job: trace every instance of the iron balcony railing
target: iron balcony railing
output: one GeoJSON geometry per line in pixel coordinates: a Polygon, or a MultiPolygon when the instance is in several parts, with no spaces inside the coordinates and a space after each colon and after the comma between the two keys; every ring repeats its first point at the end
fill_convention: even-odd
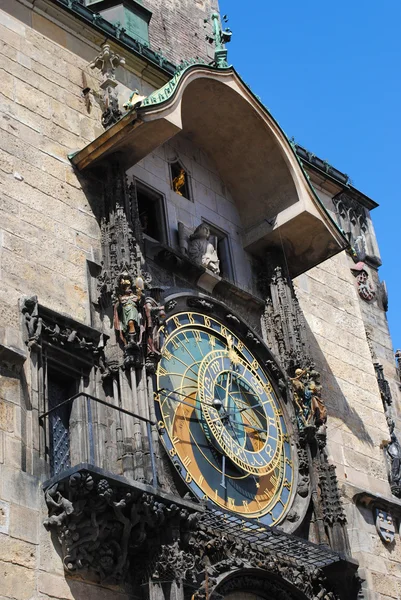
{"type": "Polygon", "coordinates": [[[81,391],[38,416],[43,428],[45,448],[52,476],[60,474],[64,470],[81,463],[85,463],[114,472],[124,474],[122,467],[117,468],[117,464],[125,455],[134,453],[139,448],[133,439],[139,431],[134,428],[142,423],[146,429],[146,439],[142,440],[141,451],[149,460],[153,486],[157,484],[157,476],[156,455],[152,433],[155,429],[157,423],[123,408],[81,391]],[[122,422],[123,415],[133,420],[131,424],[122,422]],[[99,407],[103,407],[103,412],[99,411],[99,407]]]}

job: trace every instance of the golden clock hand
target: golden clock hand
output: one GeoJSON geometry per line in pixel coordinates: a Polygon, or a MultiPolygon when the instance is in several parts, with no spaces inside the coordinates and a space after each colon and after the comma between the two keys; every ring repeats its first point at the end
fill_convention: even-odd
{"type": "MultiPolygon", "coordinates": [[[[173,393],[182,396],[187,399],[191,398],[189,396],[173,390],[168,390],[165,388],[161,388],[155,392],[155,395],[160,394],[161,394],[166,397],[169,397],[169,394],[173,393]]],[[[172,398],[170,395],[170,399],[174,401],[179,402],[188,406],[194,407],[194,405],[179,399],[176,398],[172,398]]],[[[195,400],[201,404],[214,408],[214,405],[210,403],[205,402],[198,399],[195,400]]]]}
{"type": "Polygon", "coordinates": [[[224,409],[227,410],[228,406],[228,401],[230,382],[230,378],[231,374],[229,371],[227,378],[227,382],[225,399],[224,404],[224,409]]]}
{"type": "Polygon", "coordinates": [[[228,413],[224,416],[229,417],[236,414],[252,409],[259,407],[260,409],[260,404],[256,404],[254,405],[248,406],[240,409],[236,411],[232,411],[231,413],[228,413]]]}
{"type": "MultiPolygon", "coordinates": [[[[245,427],[251,428],[257,432],[266,433],[266,430],[261,429],[254,426],[253,425],[242,422],[242,426],[245,427]]],[[[212,423],[216,422],[217,420],[221,420],[226,419],[229,415],[226,414],[219,417],[211,420],[212,423]]]]}

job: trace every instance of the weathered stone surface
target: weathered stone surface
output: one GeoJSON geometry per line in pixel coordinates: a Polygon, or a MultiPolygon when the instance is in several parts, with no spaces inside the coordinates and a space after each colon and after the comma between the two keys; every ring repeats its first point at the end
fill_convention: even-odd
{"type": "Polygon", "coordinates": [[[36,559],[35,557],[37,546],[0,533],[0,561],[9,562],[17,564],[31,569],[35,567],[36,559]]]}
{"type": "Polygon", "coordinates": [[[34,544],[38,542],[39,514],[38,510],[33,510],[20,505],[11,504],[10,509],[10,535],[14,537],[34,544]]]}
{"type": "Polygon", "coordinates": [[[1,492],[1,497],[5,500],[24,507],[35,510],[37,509],[38,496],[39,492],[39,482],[38,478],[22,471],[17,471],[6,466],[7,465],[2,465],[0,486],[1,492]]]}
{"type": "Polygon", "coordinates": [[[378,592],[387,596],[391,598],[398,598],[398,590],[397,579],[390,575],[384,577],[382,573],[378,573],[373,571],[372,574],[372,579],[373,587],[374,591],[378,592]]]}
{"type": "Polygon", "coordinates": [[[12,598],[16,600],[28,600],[33,597],[35,588],[35,574],[33,570],[13,563],[0,561],[0,580],[1,592],[5,597],[12,598]]]}
{"type": "MultiPolygon", "coordinates": [[[[0,399],[0,427],[3,431],[12,432],[14,431],[14,425],[15,419],[14,410],[14,406],[10,403],[0,399]]],[[[8,379],[2,378],[3,381],[0,389],[0,393],[7,393],[7,390],[4,390],[4,388],[9,381],[8,379]]]]}

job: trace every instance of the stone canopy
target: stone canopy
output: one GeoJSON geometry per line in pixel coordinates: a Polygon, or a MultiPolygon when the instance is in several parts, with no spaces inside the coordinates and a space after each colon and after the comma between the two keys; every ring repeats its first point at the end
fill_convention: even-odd
{"type": "Polygon", "coordinates": [[[145,99],[139,107],[133,108],[116,123],[95,140],[72,157],[72,162],[78,170],[87,169],[113,154],[118,153],[120,163],[127,168],[135,164],[159,146],[181,132],[209,154],[216,166],[222,179],[229,189],[237,206],[242,224],[243,249],[262,258],[265,252],[276,247],[284,247],[290,271],[293,278],[347,247],[348,243],[321,203],[309,181],[291,144],[278,124],[245,84],[233,68],[218,69],[202,64],[192,64],[178,71],[172,80],[145,99]]]}

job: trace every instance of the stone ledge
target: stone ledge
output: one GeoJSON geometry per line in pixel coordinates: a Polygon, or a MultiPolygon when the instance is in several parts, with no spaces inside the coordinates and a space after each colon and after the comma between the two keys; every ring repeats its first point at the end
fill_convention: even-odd
{"type": "Polygon", "coordinates": [[[26,360],[27,356],[26,352],[17,347],[9,346],[0,342],[0,362],[10,363],[13,365],[21,366],[26,360]]]}
{"type": "Polygon", "coordinates": [[[354,490],[352,498],[356,505],[361,505],[368,508],[380,507],[384,510],[395,512],[401,516],[401,500],[394,497],[387,496],[362,489],[347,483],[346,486],[354,490]]]}

